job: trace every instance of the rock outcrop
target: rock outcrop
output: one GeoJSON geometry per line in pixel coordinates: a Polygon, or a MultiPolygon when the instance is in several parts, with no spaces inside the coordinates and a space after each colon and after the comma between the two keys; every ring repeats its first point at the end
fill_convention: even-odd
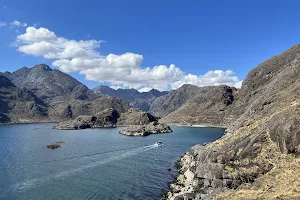
{"type": "Polygon", "coordinates": [[[172,199],[267,199],[300,199],[300,180],[294,177],[300,176],[300,91],[300,45],[296,45],[285,52],[272,58],[261,64],[250,72],[244,81],[242,87],[236,96],[234,102],[226,110],[226,115],[230,117],[232,121],[227,130],[227,134],[220,139],[204,146],[199,145],[195,147],[179,161],[181,165],[180,175],[177,179],[177,183],[166,197],[172,199]]]}
{"type": "Polygon", "coordinates": [[[121,134],[129,136],[147,136],[153,134],[164,133],[168,133],[172,132],[172,129],[167,125],[156,122],[152,122],[147,125],[133,126],[126,127],[126,128],[120,131],[120,135],[121,134]]]}
{"type": "Polygon", "coordinates": [[[93,89],[94,93],[101,97],[109,96],[121,98],[129,103],[131,107],[138,108],[139,108],[144,111],[148,111],[152,103],[156,98],[167,94],[168,92],[165,91],[161,92],[155,89],[153,89],[148,92],[140,92],[134,89],[119,89],[115,90],[111,88],[108,86],[99,86],[93,89]]]}
{"type": "Polygon", "coordinates": [[[101,128],[116,127],[117,120],[119,116],[119,114],[116,110],[112,109],[107,109],[103,111],[91,116],[79,116],[73,120],[66,121],[58,123],[55,127],[56,129],[63,130],[73,130],[91,128],[101,128]]]}
{"type": "Polygon", "coordinates": [[[139,125],[146,125],[150,123],[151,122],[157,122],[159,118],[158,118],[154,116],[149,113],[142,111],[136,108],[132,108],[127,111],[129,112],[125,112],[121,114],[119,119],[118,120],[118,125],[120,126],[139,125]]]}

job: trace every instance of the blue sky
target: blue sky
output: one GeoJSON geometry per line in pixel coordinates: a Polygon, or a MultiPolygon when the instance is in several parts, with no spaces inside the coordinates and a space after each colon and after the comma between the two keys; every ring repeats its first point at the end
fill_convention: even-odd
{"type": "Polygon", "coordinates": [[[134,0],[124,1],[120,0],[100,1],[73,1],[55,0],[51,1],[29,0],[25,1],[4,0],[0,2],[0,71],[14,71],[23,66],[31,67],[39,63],[45,63],[70,74],[91,88],[101,84],[110,85],[115,88],[120,87],[130,87],[146,91],[153,87],[163,90],[174,89],[185,83],[190,83],[198,85],[211,85],[226,84],[238,86],[250,70],[268,58],[281,52],[299,42],[300,32],[299,22],[300,18],[300,2],[295,0],[283,1],[274,0],[257,1],[218,0],[196,1],[172,1],[166,0],[138,1],[134,0]],[[46,34],[48,38],[42,37],[38,34],[46,34]]]}

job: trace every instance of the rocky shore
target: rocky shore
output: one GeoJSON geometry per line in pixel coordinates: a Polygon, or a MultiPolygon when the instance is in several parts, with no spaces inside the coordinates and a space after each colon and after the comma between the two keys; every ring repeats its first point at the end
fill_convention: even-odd
{"type": "Polygon", "coordinates": [[[220,156],[219,160],[215,163],[209,162],[205,162],[201,152],[205,151],[207,147],[200,145],[196,145],[188,152],[183,155],[178,162],[178,175],[175,181],[170,184],[170,191],[166,194],[163,195],[162,199],[178,200],[191,199],[199,200],[202,199],[211,199],[214,195],[231,189],[235,189],[240,184],[240,180],[233,180],[224,176],[227,176],[223,174],[223,167],[222,163],[224,162],[220,156]],[[203,166],[199,169],[199,164],[203,166]]]}
{"type": "Polygon", "coordinates": [[[152,122],[146,125],[132,126],[130,126],[120,131],[119,133],[124,135],[131,136],[147,136],[151,134],[165,133],[169,133],[172,132],[172,129],[167,125],[159,123],[156,121],[154,122],[152,122]]]}

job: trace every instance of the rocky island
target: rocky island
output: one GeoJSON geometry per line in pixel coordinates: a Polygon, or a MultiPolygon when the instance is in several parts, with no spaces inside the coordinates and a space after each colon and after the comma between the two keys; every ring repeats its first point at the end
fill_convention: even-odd
{"type": "Polygon", "coordinates": [[[130,126],[120,131],[120,135],[121,134],[129,136],[147,136],[151,134],[165,133],[169,133],[172,132],[172,129],[167,125],[159,123],[158,124],[157,120],[146,125],[132,126],[130,126]]]}
{"type": "Polygon", "coordinates": [[[136,108],[132,108],[128,110],[128,112],[120,114],[114,109],[110,108],[98,113],[94,115],[85,115],[79,116],[72,120],[63,121],[57,124],[54,128],[60,130],[73,130],[91,128],[110,128],[118,126],[129,126],[119,132],[124,135],[133,136],[146,136],[152,134],[165,133],[172,132],[171,128],[164,124],[159,123],[158,118],[148,113],[136,108]]]}

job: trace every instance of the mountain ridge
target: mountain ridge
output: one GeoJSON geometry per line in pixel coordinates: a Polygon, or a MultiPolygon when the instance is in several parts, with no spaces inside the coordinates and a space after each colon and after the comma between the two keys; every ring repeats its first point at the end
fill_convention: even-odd
{"type": "Polygon", "coordinates": [[[144,111],[148,111],[152,103],[156,98],[164,95],[168,93],[167,91],[161,91],[154,89],[152,89],[148,92],[139,92],[138,90],[132,89],[122,89],[120,88],[115,90],[115,89],[108,87],[110,86],[106,86],[100,85],[102,86],[98,86],[93,89],[94,93],[101,97],[102,96],[111,96],[120,98],[126,101],[133,107],[139,108],[144,111]]]}

